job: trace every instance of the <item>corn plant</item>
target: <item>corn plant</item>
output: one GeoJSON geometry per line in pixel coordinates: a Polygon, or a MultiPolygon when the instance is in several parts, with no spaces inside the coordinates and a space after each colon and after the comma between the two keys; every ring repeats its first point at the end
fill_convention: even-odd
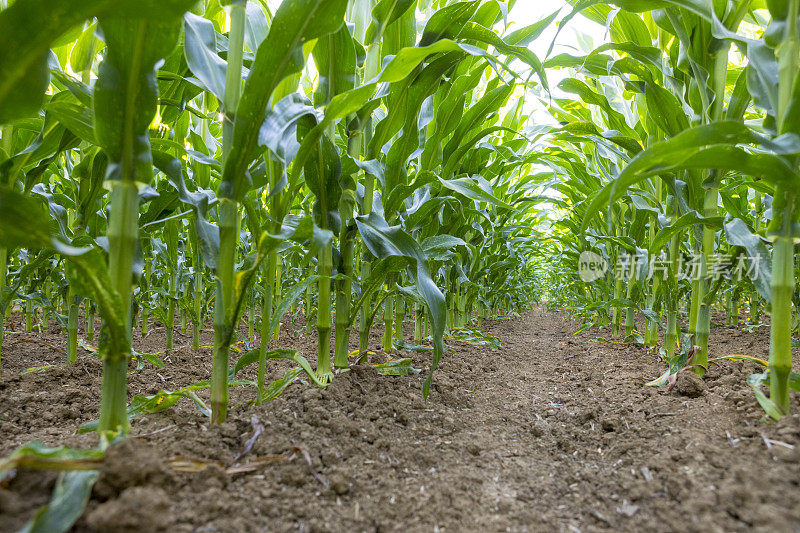
{"type": "MultiPolygon", "coordinates": [[[[602,2],[577,3],[569,18],[580,12],[609,27],[613,41],[580,58],[565,54],[547,59],[545,66],[577,69],[586,81],[567,79],[559,88],[579,96],[583,105],[558,100],[553,110],[571,144],[617,145],[613,154],[590,162],[580,157],[581,166],[599,178],[566,188],[570,204],[581,204],[576,216],[564,222],[589,239],[578,245],[561,233],[560,246],[576,258],[589,245],[613,263],[620,249],[650,258],[668,246],[671,262],[664,285],[642,268],[635,284],[630,284],[623,303],[620,279],[615,286],[592,286],[601,293],[583,296],[586,303],[599,300],[627,306],[626,331],[631,332],[634,311],[639,307],[651,323],[643,342],[652,346],[654,326],[660,320],[659,299],[663,299],[667,307],[666,352],[669,357],[676,351],[679,299],[689,297],[688,330],[699,349],[694,356],[695,371],[702,375],[707,367],[711,311],[719,294],[731,298],[726,308],[732,322],[738,321],[738,301],[743,291],[751,293],[751,315],[757,316],[761,297],[772,306],[769,400],[755,388],[760,402],[774,419],[787,412],[791,363],[791,303],[795,289],[791,222],[794,210],[788,185],[795,173],[796,133],[791,129],[792,91],[795,81],[797,30],[792,18],[796,3],[723,2],[707,3],[675,1],[652,7],[623,3],[621,11],[612,13],[602,2]],[[731,263],[744,257],[760,267],[752,280],[725,281],[712,276],[713,258],[726,253],[731,263]],[[690,282],[677,278],[674,265],[691,252],[699,258],[699,276],[690,282]],[[765,229],[763,202],[765,198],[773,204],[773,219],[765,229]],[[771,266],[768,252],[758,233],[766,230],[773,242],[771,266]],[[631,96],[609,93],[610,81],[624,88],[631,96]],[[732,61],[731,42],[748,62],[732,61]],[[761,37],[753,38],[752,27],[763,28],[761,37]],[[762,17],[768,7],[771,21],[762,17]]],[[[619,317],[615,310],[614,327],[619,328],[619,317]]],[[[574,166],[564,171],[574,176],[574,166]]]]}
{"type": "Polygon", "coordinates": [[[20,303],[29,331],[54,319],[67,330],[66,365],[76,362],[80,335],[93,340],[95,313],[102,321],[98,350],[104,365],[100,420],[94,427],[107,438],[128,431],[126,379],[130,358],[164,364],[157,357],[133,351],[133,329],[147,337],[159,322],[165,332],[165,350],[175,349],[174,327],[192,327],[192,350],[200,349],[200,334],[211,309],[214,335],[210,413],[213,424],[225,421],[231,372],[252,361],[259,362],[255,402],[267,399],[266,366],[269,358],[292,357],[321,387],[350,365],[349,331],[359,328],[359,361],[367,358],[369,331],[376,319],[384,323],[383,351],[390,353],[404,346],[402,325],[409,313],[415,321],[415,343],[431,338],[433,357],[423,392],[427,397],[433,372],[444,352],[444,332],[525,305],[532,279],[522,270],[533,243],[525,185],[537,132],[528,130],[524,93],[535,85],[548,86],[541,61],[527,48],[554,19],[554,15],[526,27],[508,29],[505,4],[494,2],[420,2],[285,0],[274,13],[260,2],[235,1],[225,10],[215,2],[34,2],[19,0],[0,12],[4,49],[0,57],[5,75],[0,92],[2,211],[2,317],[20,303]],[[266,349],[270,338],[277,339],[283,317],[303,297],[307,322],[315,318],[318,343],[315,372],[301,355],[266,349]],[[230,368],[231,347],[246,316],[248,346],[256,342],[257,325],[261,345],[230,368]],[[21,32],[22,21],[34,11],[47,23],[30,32],[21,32]],[[80,312],[86,315],[87,331],[77,331],[80,312]]]}
{"type": "MultiPolygon", "coordinates": [[[[447,339],[479,338],[483,319],[509,317],[541,300],[568,310],[586,327],[599,326],[651,350],[661,346],[671,370],[652,384],[661,384],[682,364],[702,376],[720,356],[707,350],[715,311],[736,328],[746,307],[754,326],[769,312],[771,337],[768,371],[749,378],[761,406],[775,420],[789,413],[789,392],[800,380],[792,373],[791,334],[800,329],[800,294],[795,293],[796,186],[800,148],[797,91],[800,1],[758,0],[569,1],[569,8],[522,27],[508,23],[514,0],[282,0],[274,11],[262,0],[234,0],[227,5],[205,0],[20,0],[0,3],[0,345],[8,314],[20,312],[27,335],[58,325],[65,330],[64,365],[72,365],[96,337],[103,370],[99,420],[80,429],[99,432],[102,444],[129,431],[129,416],[165,409],[187,397],[216,425],[226,420],[231,382],[252,387],[252,403],[267,402],[302,376],[319,388],[380,350],[390,357],[408,349],[432,352],[422,394],[427,397],[447,339]],[[190,350],[198,351],[209,319],[214,338],[210,381],[128,401],[127,376],[131,364],[166,364],[154,354],[136,353],[133,340],[164,328],[164,351],[183,349],[173,336],[192,330],[190,350]],[[529,48],[560,17],[556,37],[579,16],[606,27],[608,42],[564,51],[553,42],[543,58],[529,48]],[[301,316],[317,347],[311,357],[282,348],[281,322],[301,316]],[[265,382],[270,359],[287,359],[298,365],[272,384],[265,382]],[[584,279],[578,267],[588,255],[613,271],[584,279]],[[250,364],[258,366],[256,382],[238,381],[237,373],[250,364]],[[738,276],[724,276],[744,262],[758,267],[738,276]],[[369,345],[374,325],[383,326],[380,346],[369,345]],[[194,391],[209,387],[210,409],[194,391]],[[413,340],[403,337],[407,319],[413,320],[413,340]],[[358,346],[349,345],[352,330],[358,330],[358,346]]],[[[86,473],[79,481],[87,491],[94,479],[86,473]]]]}

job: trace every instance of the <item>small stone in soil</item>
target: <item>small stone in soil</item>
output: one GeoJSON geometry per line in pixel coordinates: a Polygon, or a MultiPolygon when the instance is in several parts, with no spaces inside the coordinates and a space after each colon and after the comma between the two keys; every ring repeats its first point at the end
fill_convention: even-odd
{"type": "Polygon", "coordinates": [[[676,387],[677,392],[681,395],[691,398],[696,398],[702,396],[708,388],[701,378],[693,373],[687,372],[682,372],[678,377],[676,387]]]}

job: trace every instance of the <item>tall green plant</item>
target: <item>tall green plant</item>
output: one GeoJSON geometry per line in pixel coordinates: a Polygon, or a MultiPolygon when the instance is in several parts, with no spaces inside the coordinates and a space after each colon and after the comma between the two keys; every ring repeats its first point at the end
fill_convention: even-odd
{"type": "MultiPolygon", "coordinates": [[[[239,304],[246,288],[239,284],[235,288],[234,256],[238,235],[238,207],[247,189],[245,177],[248,167],[255,157],[260,127],[266,116],[270,99],[279,83],[287,77],[301,70],[304,64],[303,43],[331,33],[342,25],[346,1],[290,0],[282,3],[276,13],[268,35],[258,48],[238,105],[227,108],[226,113],[233,113],[231,142],[225,158],[220,193],[220,245],[217,271],[218,281],[218,293],[215,305],[215,342],[212,381],[212,422],[220,423],[226,419],[228,399],[228,371],[230,346],[239,312],[239,304]]],[[[232,69],[229,59],[228,72],[232,69]]]]}
{"type": "MultiPolygon", "coordinates": [[[[95,135],[109,157],[108,177],[112,183],[110,195],[110,214],[108,230],[110,290],[119,295],[120,315],[126,334],[125,339],[117,339],[113,348],[104,351],[103,387],[98,432],[126,432],[129,427],[126,411],[127,401],[127,364],[131,354],[130,317],[134,259],[138,234],[138,183],[148,183],[152,173],[148,128],[155,113],[158,97],[155,81],[155,66],[175,46],[179,31],[179,20],[162,12],[144,13],[135,9],[99,17],[99,26],[102,30],[106,44],[106,56],[100,65],[98,79],[94,89],[95,135]]],[[[187,3],[175,1],[173,7],[187,3]]]]}

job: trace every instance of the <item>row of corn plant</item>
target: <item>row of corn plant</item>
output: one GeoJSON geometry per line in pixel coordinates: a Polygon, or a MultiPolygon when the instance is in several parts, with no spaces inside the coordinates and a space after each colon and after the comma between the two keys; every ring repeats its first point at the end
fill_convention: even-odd
{"type": "Polygon", "coordinates": [[[528,263],[537,235],[530,205],[532,157],[541,132],[531,128],[526,93],[535,86],[547,87],[542,63],[528,47],[554,21],[552,16],[524,27],[509,27],[508,10],[514,3],[493,1],[284,0],[275,11],[263,2],[236,0],[224,9],[212,1],[128,2],[37,2],[17,0],[0,11],[3,79],[0,92],[2,156],[0,176],[2,318],[19,309],[29,331],[59,324],[68,332],[66,365],[76,362],[79,343],[89,348],[96,338],[103,363],[103,390],[97,429],[106,440],[129,431],[127,381],[131,358],[163,364],[156,356],[135,352],[133,340],[163,326],[166,351],[179,348],[174,332],[192,330],[191,350],[201,349],[200,337],[210,318],[214,328],[209,410],[213,424],[226,420],[231,374],[231,345],[242,342],[252,349],[243,360],[257,362],[256,402],[267,398],[267,360],[286,356],[297,361],[320,387],[351,364],[350,331],[359,330],[358,359],[379,348],[368,344],[373,323],[383,323],[382,349],[389,354],[405,347],[403,323],[414,320],[414,343],[432,343],[431,371],[422,391],[427,397],[433,373],[445,349],[444,336],[484,318],[523,309],[537,294],[528,263]],[[268,349],[269,339],[278,339],[282,319],[300,308],[319,339],[314,366],[302,356],[268,349]],[[20,28],[31,12],[48,22],[30,33],[20,28]]]}
{"type": "Polygon", "coordinates": [[[17,312],[30,335],[58,324],[66,331],[64,365],[75,364],[81,344],[104,361],[99,420],[82,429],[99,431],[102,445],[129,432],[129,415],[168,408],[181,398],[190,397],[216,425],[226,420],[231,382],[251,386],[255,404],[267,401],[301,375],[321,388],[375,350],[395,354],[409,349],[431,351],[430,370],[421,392],[427,396],[447,339],[471,338],[483,319],[512,315],[543,297],[583,319],[652,349],[661,341],[670,369],[657,385],[684,366],[702,375],[720,356],[707,349],[716,311],[737,327],[745,307],[754,326],[770,314],[771,346],[766,371],[749,379],[762,406],[773,419],[790,413],[789,392],[800,380],[792,371],[792,334],[800,325],[794,253],[800,132],[797,128],[800,0],[571,0],[569,8],[523,26],[510,24],[514,0],[233,0],[224,7],[212,0],[18,0],[0,3],[0,351],[6,318],[17,312]],[[183,348],[174,334],[191,330],[191,350],[198,351],[208,326],[213,334],[210,380],[169,393],[128,398],[127,372],[144,364],[165,365],[157,355],[136,352],[136,340],[164,327],[164,351],[183,348]],[[530,48],[558,19],[557,36],[579,16],[606,27],[607,43],[537,56],[530,48]],[[281,322],[301,314],[306,331],[317,338],[315,354],[279,349],[281,322]],[[297,365],[275,384],[265,383],[270,360],[287,358],[297,365]],[[237,372],[250,363],[258,366],[256,382],[235,381],[237,372]],[[383,326],[380,346],[369,344],[375,324],[383,326]],[[194,391],[209,387],[210,408],[194,391]],[[610,272],[581,272],[587,262],[610,272]],[[413,322],[413,339],[403,332],[413,322]]]}
{"type": "MultiPolygon", "coordinates": [[[[376,319],[384,324],[383,351],[403,345],[402,324],[410,313],[417,343],[430,331],[434,346],[433,369],[442,354],[444,332],[521,305],[533,295],[529,266],[552,252],[548,274],[570,283],[563,302],[632,337],[639,311],[647,322],[640,342],[653,347],[662,328],[666,357],[675,355],[682,337],[679,316],[685,308],[697,372],[707,369],[711,313],[719,296],[734,323],[745,294],[752,318],[772,309],[771,380],[775,408],[787,410],[793,299],[791,161],[795,148],[791,117],[794,32],[792,3],[674,1],[647,7],[636,3],[574,2],[561,27],[580,15],[607,26],[610,41],[597,49],[538,58],[527,48],[555,18],[555,14],[529,26],[509,29],[504,2],[364,2],[282,2],[275,13],[259,2],[236,1],[226,10],[211,2],[179,2],[111,13],[108,2],[94,2],[9,48],[4,60],[11,72],[3,88],[2,176],[10,218],[15,204],[50,216],[39,242],[9,227],[2,251],[3,317],[20,304],[28,330],[59,321],[68,332],[67,364],[76,361],[79,312],[87,316],[85,337],[94,338],[94,314],[102,318],[101,351],[106,369],[102,432],[126,430],[124,377],[134,326],[145,334],[153,316],[166,326],[166,349],[172,349],[176,316],[184,330],[191,324],[195,351],[209,310],[213,308],[214,340],[211,410],[214,423],[226,419],[231,347],[241,320],[248,322],[247,344],[260,339],[257,401],[264,397],[268,338],[277,336],[283,314],[303,304],[307,324],[317,323],[316,380],[323,385],[348,364],[350,331],[358,323],[360,355],[367,354],[370,327],[376,319]],[[619,276],[590,285],[556,274],[588,248],[598,252],[619,276]],[[723,254],[731,265],[744,257],[761,268],[754,279],[720,280],[713,275],[723,254]],[[560,125],[531,128],[529,118],[538,98],[560,125]],[[543,210],[570,210],[542,241],[543,210]],[[696,258],[697,275],[687,280],[676,265],[696,258]],[[551,89],[545,70],[564,78],[551,89]],[[665,256],[669,267],[656,271],[651,266],[665,256]],[[146,36],[165,27],[161,41],[146,36]],[[107,331],[127,331],[125,342],[107,331]],[[772,259],[765,244],[774,236],[772,259]]],[[[3,10],[3,22],[11,29],[27,4],[20,1],[3,10]]]]}
{"type": "Polygon", "coordinates": [[[544,63],[545,67],[567,69],[572,75],[559,84],[557,97],[545,102],[561,126],[553,137],[550,158],[559,178],[554,188],[564,217],[551,229],[552,247],[560,260],[576,266],[587,250],[603,260],[613,273],[588,284],[579,278],[577,269],[554,264],[550,275],[562,275],[556,300],[593,323],[608,324],[619,334],[624,309],[626,335],[633,335],[637,313],[648,322],[639,342],[654,347],[657,329],[664,329],[664,351],[668,360],[681,355],[681,310],[686,310],[686,329],[694,371],[703,376],[710,359],[726,355],[707,353],[714,308],[726,314],[729,324],[738,324],[743,299],[747,301],[752,321],[760,320],[762,308],[770,311],[771,344],[768,371],[751,380],[762,408],[775,419],[788,413],[792,379],[791,342],[795,293],[793,180],[797,179],[798,132],[793,129],[798,53],[797,2],[714,2],[672,1],[650,6],[618,1],[619,11],[604,2],[576,2],[567,19],[579,14],[606,26],[612,41],[585,53],[552,55],[544,63]],[[771,393],[767,398],[757,387],[768,381],[771,393]],[[680,267],[695,269],[688,277],[680,267]]]}

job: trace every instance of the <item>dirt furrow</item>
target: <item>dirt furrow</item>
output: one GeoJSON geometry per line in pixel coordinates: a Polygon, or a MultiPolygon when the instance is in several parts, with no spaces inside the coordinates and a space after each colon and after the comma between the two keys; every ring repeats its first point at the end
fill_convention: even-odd
{"type": "MultiPolygon", "coordinates": [[[[646,529],[673,531],[800,530],[800,419],[797,415],[766,425],[744,377],[757,369],[752,364],[732,363],[713,368],[704,382],[682,375],[675,391],[663,394],[642,384],[664,370],[664,362],[638,348],[601,339],[608,332],[588,331],[574,335],[579,326],[562,315],[535,310],[516,320],[486,322],[484,328],[503,342],[500,350],[454,342],[438,371],[428,403],[419,394],[429,354],[411,353],[418,375],[390,377],[364,365],[338,377],[326,391],[295,384],[269,405],[247,407],[252,391],[244,387],[233,390],[235,406],[227,423],[212,428],[190,402],[133,421],[133,435],[156,433],[145,439],[129,439],[111,450],[86,512],[75,530],[270,531],[640,531],[646,529]],[[272,456],[278,459],[247,473],[225,473],[253,433],[253,415],[265,429],[239,466],[272,456]],[[168,461],[178,455],[214,464],[197,473],[176,473],[168,461]]],[[[4,455],[20,443],[39,438],[50,444],[92,445],[92,437],[73,435],[76,425],[95,416],[100,370],[98,362],[88,358],[76,367],[20,376],[5,376],[0,383],[0,431],[4,455]]],[[[0,530],[14,530],[48,497],[55,475],[22,471],[0,488],[0,530]]],[[[205,360],[185,349],[171,352],[166,370],[145,369],[131,375],[131,390],[145,394],[203,379],[205,360]]],[[[765,328],[749,333],[716,327],[712,336],[714,353],[764,354],[769,346],[765,328]]],[[[41,351],[25,351],[15,344],[4,362],[24,368],[43,363],[41,351]]],[[[313,355],[315,338],[297,333],[279,342],[313,355]]],[[[159,346],[160,338],[139,339],[140,347],[159,346]]],[[[285,368],[274,366],[271,376],[279,377],[285,368]]],[[[42,340],[56,345],[61,339],[55,336],[42,340]]]]}

